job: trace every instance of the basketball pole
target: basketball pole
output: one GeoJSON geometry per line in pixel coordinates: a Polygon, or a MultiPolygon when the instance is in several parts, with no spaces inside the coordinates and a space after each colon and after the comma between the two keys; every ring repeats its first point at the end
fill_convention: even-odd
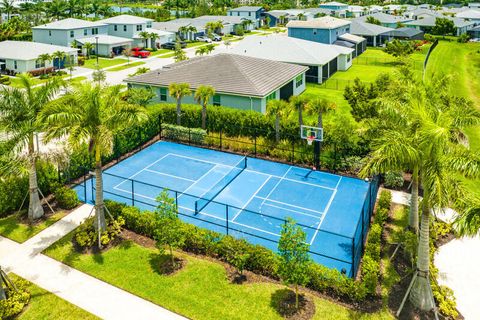
{"type": "Polygon", "coordinates": [[[320,143],[322,142],[315,140],[314,143],[314,166],[318,171],[320,168],[320,143]]]}

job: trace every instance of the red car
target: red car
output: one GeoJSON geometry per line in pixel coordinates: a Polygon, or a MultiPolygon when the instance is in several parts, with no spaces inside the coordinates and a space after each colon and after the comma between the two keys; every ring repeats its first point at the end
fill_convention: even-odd
{"type": "Polygon", "coordinates": [[[142,58],[146,58],[151,55],[150,51],[144,50],[140,48],[136,47],[131,49],[131,55],[134,57],[142,58]]]}

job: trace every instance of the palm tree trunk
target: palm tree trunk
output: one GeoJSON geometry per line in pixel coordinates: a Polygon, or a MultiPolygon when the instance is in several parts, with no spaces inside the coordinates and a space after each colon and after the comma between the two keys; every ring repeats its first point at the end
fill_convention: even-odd
{"type": "Polygon", "coordinates": [[[29,156],[30,160],[29,177],[29,202],[28,217],[31,222],[36,219],[40,218],[44,215],[44,211],[40,201],[39,194],[37,178],[36,165],[36,158],[34,152],[35,152],[34,147],[34,139],[32,134],[29,139],[29,156]]]}
{"type": "Polygon", "coordinates": [[[202,109],[202,129],[204,129],[205,131],[206,125],[206,118],[207,112],[206,103],[204,103],[202,109]]]}
{"type": "Polygon", "coordinates": [[[429,311],[434,308],[432,292],[430,287],[429,270],[430,255],[429,240],[429,226],[430,208],[428,204],[428,199],[426,194],[424,194],[424,199],[422,205],[422,211],[420,235],[417,256],[417,271],[418,275],[410,293],[410,300],[414,306],[420,309],[420,310],[429,311]]]}
{"type": "Polygon", "coordinates": [[[419,181],[418,174],[418,170],[416,167],[413,172],[412,179],[412,186],[410,206],[409,217],[409,225],[412,230],[417,234],[418,234],[419,225],[418,204],[419,181]]]}
{"type": "MultiPolygon", "coordinates": [[[[106,223],[104,211],[103,186],[102,167],[100,147],[97,145],[95,148],[95,159],[96,163],[95,168],[95,178],[96,183],[95,188],[96,186],[95,199],[95,217],[94,226],[97,232],[101,233],[106,230],[106,223]]],[[[100,241],[99,244],[100,247],[100,241]]]]}
{"type": "Polygon", "coordinates": [[[176,112],[177,114],[177,125],[181,125],[181,99],[179,98],[177,98],[176,112]]]}
{"type": "Polygon", "coordinates": [[[303,116],[302,112],[303,106],[300,104],[299,103],[298,110],[298,116],[299,126],[302,126],[303,124],[303,116]]]}
{"type": "Polygon", "coordinates": [[[279,115],[276,115],[275,124],[276,141],[278,143],[280,140],[280,119],[279,115]]]}

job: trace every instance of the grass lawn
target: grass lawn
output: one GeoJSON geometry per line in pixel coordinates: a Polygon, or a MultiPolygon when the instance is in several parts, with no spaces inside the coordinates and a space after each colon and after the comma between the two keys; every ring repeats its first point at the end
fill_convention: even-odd
{"type": "Polygon", "coordinates": [[[186,48],[196,47],[198,46],[205,45],[208,43],[204,42],[197,41],[195,42],[191,42],[187,43],[187,47],[186,48]]]}
{"type": "Polygon", "coordinates": [[[162,55],[157,58],[169,58],[174,57],[175,53],[174,52],[170,52],[172,53],[162,55]]]}
{"type": "Polygon", "coordinates": [[[151,52],[151,56],[155,56],[167,53],[171,51],[172,50],[166,49],[158,49],[157,51],[153,51],[151,52]]]}
{"type": "Polygon", "coordinates": [[[72,84],[77,84],[88,78],[84,76],[75,77],[74,76],[71,80],[69,76],[64,78],[66,79],[67,83],[72,84]]]}
{"type": "MultiPolygon", "coordinates": [[[[283,319],[271,305],[272,298],[282,290],[284,286],[268,282],[238,285],[232,284],[227,280],[225,269],[221,264],[197,258],[181,253],[176,253],[187,261],[186,266],[180,271],[173,275],[167,276],[160,274],[157,270],[159,263],[166,258],[158,254],[158,250],[142,247],[128,241],[101,254],[89,255],[76,253],[71,245],[71,233],[46,250],[46,254],[77,269],[153,302],[168,309],[193,319],[283,319]]],[[[383,319],[394,319],[387,310],[373,314],[361,314],[329,301],[314,297],[317,312],[315,319],[383,319]]]]}
{"type": "Polygon", "coordinates": [[[129,63],[131,64],[123,65],[119,66],[108,69],[107,71],[112,72],[120,71],[123,70],[137,66],[145,64],[145,62],[141,61],[138,61],[134,62],[129,63]]]}
{"type": "MultiPolygon", "coordinates": [[[[80,308],[39,287],[34,284],[29,282],[27,288],[31,295],[31,298],[28,305],[19,316],[14,319],[21,320],[36,320],[40,319],[45,320],[66,319],[91,320],[99,318],[80,308]]],[[[13,274],[10,274],[10,278],[21,278],[13,274]]]]}
{"type": "MultiPolygon", "coordinates": [[[[16,77],[10,77],[10,84],[9,86],[18,88],[22,87],[21,81],[20,78],[16,77]]],[[[47,79],[32,78],[33,85],[37,85],[43,83],[47,81],[47,79]]]]}
{"type": "MultiPolygon", "coordinates": [[[[127,59],[119,58],[114,59],[104,58],[99,58],[99,64],[101,69],[106,68],[125,63],[129,62],[128,61],[127,59]]],[[[96,58],[91,58],[87,60],[85,60],[83,67],[92,69],[96,69],[97,62],[96,58]]]]}
{"type": "Polygon", "coordinates": [[[23,223],[21,217],[20,219],[20,214],[14,214],[4,218],[0,218],[0,235],[8,238],[17,242],[22,243],[40,232],[53,224],[65,216],[68,213],[65,211],[60,211],[50,216],[45,220],[35,225],[31,226],[28,224],[23,223]]]}

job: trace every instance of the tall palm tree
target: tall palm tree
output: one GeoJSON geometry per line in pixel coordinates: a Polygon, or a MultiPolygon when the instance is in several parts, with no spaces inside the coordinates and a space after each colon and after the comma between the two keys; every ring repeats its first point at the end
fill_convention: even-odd
{"type": "Polygon", "coordinates": [[[6,14],[7,14],[7,20],[10,20],[11,14],[15,12],[16,11],[16,7],[14,5],[12,0],[2,0],[1,4],[0,2],[1,11],[6,14]]]}
{"type": "Polygon", "coordinates": [[[275,119],[275,137],[277,144],[280,140],[280,124],[281,118],[288,117],[288,116],[290,109],[287,102],[283,100],[276,100],[274,99],[267,102],[267,115],[269,116],[273,116],[275,119]]]}
{"type": "Polygon", "coordinates": [[[52,53],[52,58],[54,63],[53,64],[54,70],[55,68],[55,59],[58,63],[58,69],[60,69],[63,61],[66,59],[66,53],[62,51],[59,50],[52,53]]]}
{"type": "Polygon", "coordinates": [[[215,95],[215,89],[211,86],[210,86],[200,85],[195,92],[194,97],[197,102],[202,105],[202,129],[206,129],[207,104],[208,104],[209,99],[215,95]]]}
{"type": "Polygon", "coordinates": [[[85,53],[87,57],[87,60],[90,59],[90,55],[94,47],[94,45],[93,44],[89,42],[85,42],[83,45],[83,50],[85,50],[85,53]]]}
{"type": "Polygon", "coordinates": [[[157,51],[157,48],[156,41],[159,37],[159,35],[157,33],[153,32],[152,31],[149,35],[149,36],[151,43],[151,47],[153,51],[157,51]]]}
{"type": "MultiPolygon", "coordinates": [[[[417,158],[419,179],[423,190],[422,211],[420,225],[419,243],[417,253],[417,274],[410,293],[410,301],[419,309],[428,311],[434,307],[429,274],[430,255],[429,244],[429,228],[431,212],[442,209],[452,204],[455,199],[464,197],[460,176],[474,177],[480,175],[480,165],[472,166],[471,157],[464,155],[472,152],[464,145],[462,130],[466,127],[480,123],[480,114],[472,105],[459,98],[448,96],[448,82],[443,78],[437,78],[426,84],[411,80],[409,87],[412,95],[419,96],[422,103],[414,104],[407,104],[410,111],[409,116],[417,127],[413,148],[411,143],[402,141],[405,137],[398,136],[397,142],[392,138],[388,141],[393,145],[388,149],[392,157],[384,156],[380,160],[378,155],[382,149],[382,137],[376,139],[373,151],[361,173],[363,176],[376,173],[385,173],[384,167],[389,161],[394,164],[398,162],[399,156],[390,152],[403,152],[407,162],[417,158]]],[[[396,135],[396,128],[384,130],[384,135],[396,135]]]]}
{"type": "Polygon", "coordinates": [[[46,9],[47,17],[52,17],[58,20],[62,17],[65,16],[65,13],[67,9],[66,4],[66,2],[62,0],[54,0],[51,2],[47,2],[46,5],[46,9]]]}
{"type": "Polygon", "coordinates": [[[38,60],[40,60],[44,66],[43,70],[45,71],[43,73],[45,76],[47,68],[47,63],[50,61],[52,61],[52,56],[49,54],[45,53],[38,56],[38,60]]]}
{"type": "Polygon", "coordinates": [[[26,74],[19,75],[21,87],[17,88],[2,87],[0,90],[0,132],[8,133],[9,139],[2,143],[6,151],[4,154],[0,154],[0,158],[7,159],[10,161],[0,161],[0,163],[5,163],[6,167],[1,168],[0,172],[0,176],[13,174],[18,176],[25,167],[29,177],[29,200],[28,217],[30,222],[43,216],[44,212],[40,201],[37,177],[36,165],[39,154],[34,142],[36,134],[42,131],[44,127],[39,119],[39,115],[42,110],[58,93],[62,82],[56,77],[47,81],[43,86],[33,87],[34,83],[32,78],[26,74]]]}
{"type": "Polygon", "coordinates": [[[188,26],[183,26],[179,27],[177,32],[179,37],[183,39],[189,38],[188,37],[188,26]]]}
{"type": "Polygon", "coordinates": [[[303,111],[308,103],[308,99],[303,96],[291,96],[290,101],[290,105],[292,109],[297,111],[298,115],[298,120],[299,126],[303,126],[303,111]]]}
{"type": "Polygon", "coordinates": [[[145,47],[148,47],[148,40],[150,37],[150,33],[146,31],[143,31],[139,33],[140,38],[144,40],[145,42],[145,47]]]}
{"type": "MultiPolygon", "coordinates": [[[[67,137],[70,144],[74,148],[84,143],[88,144],[90,153],[94,156],[95,162],[95,228],[99,234],[106,230],[106,224],[104,210],[102,168],[102,157],[112,153],[114,134],[144,120],[147,118],[143,108],[129,104],[122,100],[121,96],[122,86],[103,87],[89,83],[77,85],[66,93],[62,99],[57,100],[49,105],[42,111],[41,118],[46,124],[46,140],[63,137],[67,137]]],[[[101,247],[99,236],[99,247],[101,247]]]]}
{"type": "Polygon", "coordinates": [[[181,101],[183,97],[191,94],[191,92],[190,87],[188,83],[171,83],[168,88],[170,96],[176,99],[176,105],[177,121],[177,125],[181,125],[181,101]]]}

